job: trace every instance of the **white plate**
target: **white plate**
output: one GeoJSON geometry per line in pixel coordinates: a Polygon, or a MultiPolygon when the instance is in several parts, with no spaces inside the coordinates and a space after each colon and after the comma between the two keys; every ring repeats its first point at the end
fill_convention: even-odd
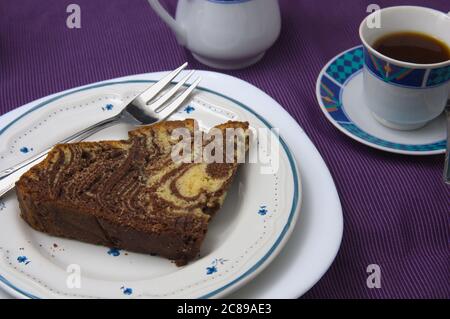
{"type": "Polygon", "coordinates": [[[396,153],[411,155],[428,155],[445,153],[446,147],[446,127],[445,118],[443,114],[422,128],[412,131],[401,131],[388,128],[380,124],[372,115],[367,105],[363,89],[363,49],[361,45],[338,54],[322,70],[317,81],[316,92],[320,107],[329,121],[343,133],[357,141],[380,150],[396,153]]]}
{"type": "MultiPolygon", "coordinates": [[[[1,213],[10,217],[17,225],[22,233],[32,234],[42,240],[47,239],[41,247],[36,247],[34,239],[24,245],[15,245],[16,251],[14,257],[27,256],[31,262],[27,264],[20,258],[21,263],[12,257],[14,250],[10,250],[10,261],[17,270],[12,271],[10,267],[6,267],[8,273],[3,273],[3,265],[1,269],[5,285],[9,291],[18,296],[23,296],[23,292],[31,293],[37,291],[36,296],[54,296],[55,290],[44,289],[35,282],[43,281],[35,276],[31,278],[25,275],[37,261],[41,261],[41,257],[46,254],[44,265],[54,267],[61,271],[68,261],[63,258],[67,249],[75,250],[75,247],[84,247],[83,251],[79,250],[80,256],[96,256],[95,261],[89,261],[88,265],[83,265],[82,269],[87,268],[85,275],[88,281],[95,278],[94,296],[102,296],[117,296],[136,297],[148,289],[148,277],[143,279],[140,274],[149,275],[149,268],[154,269],[158,268],[167,272],[165,276],[156,272],[156,278],[174,277],[174,273],[179,273],[187,270],[192,271],[196,269],[200,271],[191,276],[195,280],[202,278],[213,278],[206,275],[207,267],[211,267],[211,262],[217,258],[224,258],[229,260],[219,265],[217,272],[213,273],[214,279],[209,281],[207,290],[215,294],[214,297],[221,296],[248,281],[272,260],[283,243],[292,227],[288,227],[284,224],[274,223],[275,233],[282,233],[285,228],[285,236],[281,240],[277,237],[279,244],[274,250],[272,254],[264,254],[265,260],[255,262],[255,258],[250,258],[237,274],[227,267],[233,259],[213,254],[225,245],[223,239],[232,236],[235,232],[232,226],[239,225],[238,221],[240,217],[233,216],[232,220],[219,219],[226,214],[218,214],[217,220],[213,222],[208,236],[212,235],[210,244],[205,243],[203,258],[180,270],[163,260],[158,258],[122,252],[120,256],[114,257],[107,254],[104,248],[54,238],[32,231],[17,218],[17,212],[5,214],[6,207],[1,213]],[[99,282],[108,284],[115,289],[98,289],[99,282]],[[37,256],[21,254],[25,249],[37,256]],[[124,292],[131,292],[125,288],[132,288],[132,295],[125,295],[124,292]],[[222,285],[218,288],[214,286],[218,281],[222,285]],[[59,245],[53,248],[53,242],[59,245]],[[116,267],[117,263],[121,267],[116,267]],[[223,291],[215,292],[219,289],[223,291]],[[233,276],[229,277],[230,272],[233,276]],[[52,255],[56,257],[47,257],[52,255]]],[[[282,290],[272,283],[272,291],[276,293],[271,297],[297,297],[311,287],[323,274],[331,263],[338,249],[342,234],[342,218],[340,204],[333,183],[325,166],[317,152],[304,134],[290,117],[282,111],[271,122],[276,126],[281,128],[281,134],[294,149],[295,156],[304,159],[308,165],[313,165],[316,169],[315,174],[317,182],[312,182],[311,176],[306,180],[311,190],[327,189],[326,194],[319,200],[306,191],[305,197],[310,199],[305,204],[308,209],[319,209],[314,213],[302,217],[303,225],[302,233],[300,234],[301,244],[297,243],[295,248],[301,247],[300,256],[287,265],[284,265],[285,270],[281,273],[272,267],[266,273],[263,279],[254,281],[252,287],[259,282],[261,287],[267,284],[270,274],[275,272],[279,275],[290,273],[294,265],[298,272],[299,261],[302,268],[301,275],[297,272],[298,282],[290,281],[290,285],[285,285],[282,290]],[[300,146],[308,153],[299,156],[300,146]],[[321,251],[321,255],[317,255],[317,248],[321,251]],[[296,145],[290,144],[296,141],[296,145]]],[[[246,104],[261,113],[271,113],[267,106],[280,108],[272,99],[254,87],[244,82],[234,78],[216,73],[202,72],[203,80],[203,86],[229,96],[246,104]]],[[[252,292],[246,288],[238,292],[233,296],[248,297],[264,297],[270,290],[261,291],[257,286],[252,292]]],[[[6,123],[49,97],[30,104],[19,110],[7,114],[1,119],[2,123],[6,123]]],[[[160,78],[162,74],[150,74],[119,79],[114,81],[147,80],[152,80],[160,78]]],[[[48,271],[36,265],[34,275],[43,276],[45,281],[49,279],[48,271]]],[[[228,197],[236,196],[235,200],[227,201],[227,205],[250,204],[241,200],[232,191],[228,197]]],[[[226,111],[237,110],[236,106],[227,105],[220,116],[226,117],[230,115],[226,111]]],[[[203,289],[200,294],[194,295],[190,290],[185,296],[196,297],[206,296],[203,289]]],[[[237,179],[246,181],[247,170],[243,170],[237,179]]],[[[263,217],[260,221],[272,216],[269,208],[269,214],[264,217],[257,214],[246,213],[245,215],[263,217]]],[[[252,125],[261,125],[260,119],[250,118],[252,125]]],[[[34,144],[32,146],[20,145],[19,149],[26,146],[28,150],[35,149],[34,144]]],[[[283,200],[283,206],[291,204],[292,200],[283,200]]],[[[223,101],[216,100],[214,104],[218,106],[222,106],[223,101]]],[[[203,107],[194,105],[196,112],[203,107]]],[[[285,184],[286,190],[289,195],[289,184],[285,184]]],[[[264,196],[264,205],[268,200],[268,196],[264,196]]],[[[247,111],[239,116],[249,116],[247,111]]],[[[161,293],[161,288],[156,288],[157,293],[161,293]]],[[[283,215],[280,209],[276,215],[283,215]]],[[[69,254],[78,260],[77,255],[69,254]]],[[[219,116],[217,112],[213,112],[215,117],[219,116]]],[[[11,128],[20,124],[18,121],[11,128]]],[[[92,103],[93,108],[99,105],[92,103]]],[[[24,139],[16,137],[20,142],[24,139]]],[[[33,113],[29,114],[22,119],[25,119],[33,113]]],[[[111,112],[107,110],[97,112],[111,112]]],[[[57,115],[49,113],[52,117],[57,115]]],[[[250,234],[245,237],[252,238],[250,234]]],[[[289,171],[284,172],[289,176],[289,171]]],[[[244,211],[250,212],[251,208],[244,211]]],[[[236,102],[227,101],[232,104],[236,102]]],[[[51,277],[55,277],[54,272],[51,277]]]]}

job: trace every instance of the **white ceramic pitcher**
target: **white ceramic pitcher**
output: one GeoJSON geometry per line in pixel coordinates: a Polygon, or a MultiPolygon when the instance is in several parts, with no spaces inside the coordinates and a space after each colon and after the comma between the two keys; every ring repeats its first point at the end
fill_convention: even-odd
{"type": "Polygon", "coordinates": [[[237,69],[246,67],[255,63],[261,59],[267,49],[273,45],[279,35],[281,27],[281,18],[278,0],[179,0],[176,12],[176,19],[172,18],[157,0],[148,0],[151,6],[159,16],[163,19],[176,35],[178,42],[192,52],[194,57],[202,63],[215,68],[224,69],[237,69]]]}

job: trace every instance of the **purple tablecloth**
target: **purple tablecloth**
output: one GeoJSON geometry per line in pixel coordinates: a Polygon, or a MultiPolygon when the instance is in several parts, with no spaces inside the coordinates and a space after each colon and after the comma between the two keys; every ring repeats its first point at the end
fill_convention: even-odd
{"type": "MultiPolygon", "coordinates": [[[[337,131],[325,118],[319,108],[315,96],[315,83],[317,75],[325,63],[336,54],[359,43],[357,29],[371,0],[349,0],[345,1],[323,0],[281,0],[283,23],[281,36],[259,64],[244,70],[227,72],[256,85],[277,100],[301,125],[318,148],[328,165],[335,180],[343,206],[345,225],[342,247],[332,267],[319,283],[304,296],[308,298],[450,298],[449,232],[450,192],[441,180],[444,156],[416,157],[395,155],[375,150],[354,141],[337,131]],[[379,264],[382,272],[382,289],[369,289],[366,284],[368,264],[379,264]]],[[[195,61],[189,53],[177,45],[174,36],[153,12],[145,0],[80,0],[72,1],[50,0],[1,0],[0,5],[0,115],[33,100],[55,92],[98,81],[133,74],[172,69],[187,59],[193,68],[209,69],[195,61]],[[66,27],[66,6],[74,2],[81,6],[81,30],[71,30],[66,27]]],[[[398,4],[426,5],[444,11],[450,11],[448,0],[377,0],[382,7],[398,4]]],[[[167,6],[174,13],[176,1],[166,0],[167,6]]]]}

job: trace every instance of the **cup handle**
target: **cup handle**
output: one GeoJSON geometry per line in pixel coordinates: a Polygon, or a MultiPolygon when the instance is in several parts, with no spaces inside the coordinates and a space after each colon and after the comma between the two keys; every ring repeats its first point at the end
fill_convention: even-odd
{"type": "Polygon", "coordinates": [[[185,29],[181,26],[176,21],[164,8],[158,0],[148,0],[149,3],[152,8],[159,16],[170,28],[175,34],[177,38],[177,40],[179,44],[184,46],[186,43],[186,33],[185,29]]]}

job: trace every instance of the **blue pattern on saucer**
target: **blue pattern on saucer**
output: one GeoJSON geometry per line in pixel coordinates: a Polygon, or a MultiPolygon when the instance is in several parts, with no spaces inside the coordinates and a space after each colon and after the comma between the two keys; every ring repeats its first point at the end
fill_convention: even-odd
{"type": "Polygon", "coordinates": [[[365,132],[358,127],[352,123],[341,123],[342,126],[355,135],[366,141],[388,148],[407,151],[416,151],[420,152],[438,150],[442,149],[446,147],[446,142],[444,141],[432,144],[421,145],[417,145],[403,144],[395,143],[380,139],[369,134],[365,132]]]}
{"type": "Polygon", "coordinates": [[[325,107],[334,120],[340,123],[345,122],[350,122],[342,107],[340,99],[341,87],[327,77],[323,77],[322,80],[320,89],[322,100],[325,107]]]}
{"type": "Polygon", "coordinates": [[[326,72],[331,77],[337,81],[341,84],[344,84],[354,73],[362,68],[364,61],[363,53],[361,49],[356,48],[345,53],[335,60],[328,68],[326,72]]]}
{"type": "MultiPolygon", "coordinates": [[[[343,89],[349,80],[362,71],[363,63],[357,64],[358,59],[357,57],[362,56],[364,47],[360,46],[343,53],[334,59],[320,80],[320,95],[321,103],[334,121],[352,135],[370,143],[396,150],[418,152],[426,152],[446,149],[446,141],[444,140],[435,143],[420,145],[395,143],[378,138],[366,132],[359,127],[346,115],[344,106],[341,99],[343,89]],[[341,66],[347,64],[345,61],[352,61],[356,63],[347,68],[341,66]]],[[[450,77],[450,70],[442,70],[432,76],[436,82],[441,81],[447,77],[450,77]]]]}

